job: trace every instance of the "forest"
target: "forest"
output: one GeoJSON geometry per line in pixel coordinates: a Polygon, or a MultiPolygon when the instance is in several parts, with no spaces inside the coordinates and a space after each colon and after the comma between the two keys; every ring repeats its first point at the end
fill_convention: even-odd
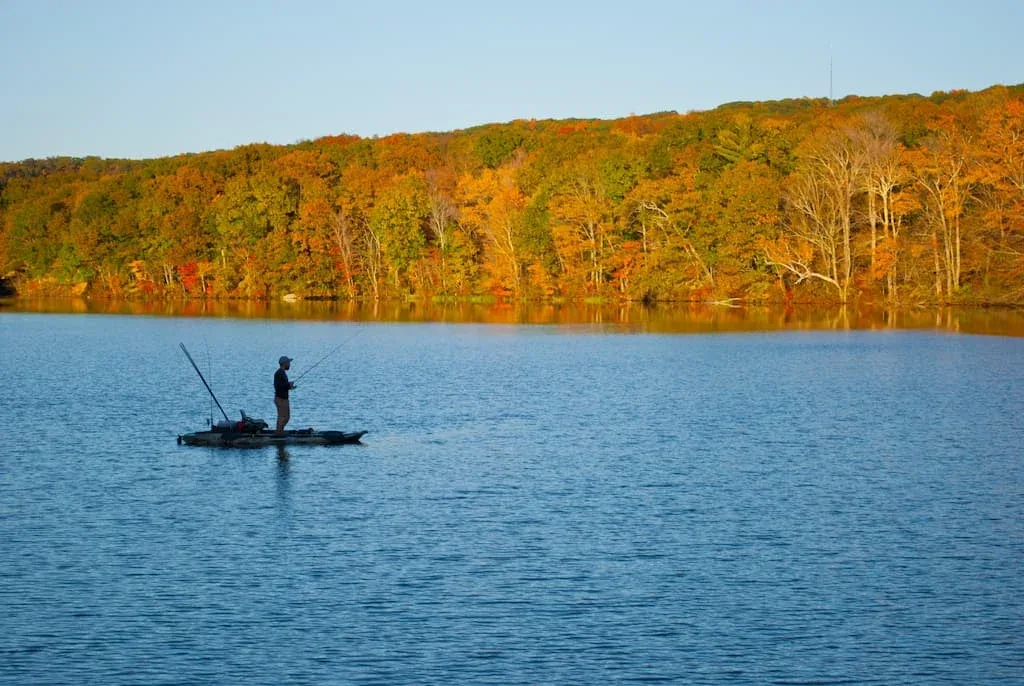
{"type": "Polygon", "coordinates": [[[730,103],[704,112],[668,112],[610,120],[522,120],[461,130],[364,138],[341,134],[284,146],[263,144],[157,159],[48,158],[0,164],[0,286],[24,296],[70,295],[107,298],[543,300],[670,302],[867,302],[894,305],[949,304],[1024,305],[1024,88],[1023,84],[969,92],[730,103]]]}

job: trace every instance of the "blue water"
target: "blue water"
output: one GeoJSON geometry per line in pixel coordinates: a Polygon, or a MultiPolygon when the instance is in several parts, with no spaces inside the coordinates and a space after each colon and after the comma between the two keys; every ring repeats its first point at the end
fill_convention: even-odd
{"type": "Polygon", "coordinates": [[[8,432],[0,456],[0,684],[513,684],[666,681],[680,683],[1022,683],[1024,668],[1024,339],[917,332],[786,332],[713,335],[626,335],[595,328],[259,321],[252,320],[2,314],[0,320],[2,410],[8,432]],[[177,345],[186,343],[226,410],[273,419],[272,376],[278,355],[293,355],[292,379],[341,346],[304,377],[293,397],[292,426],[370,431],[362,446],[237,450],[178,446],[176,436],[220,416],[177,345]]]}

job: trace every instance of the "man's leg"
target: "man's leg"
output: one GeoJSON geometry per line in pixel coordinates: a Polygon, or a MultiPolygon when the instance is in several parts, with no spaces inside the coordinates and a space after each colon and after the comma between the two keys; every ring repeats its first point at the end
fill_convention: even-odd
{"type": "Polygon", "coordinates": [[[282,435],[285,427],[290,419],[290,403],[288,399],[275,397],[275,404],[277,408],[277,415],[276,434],[282,435]]]}

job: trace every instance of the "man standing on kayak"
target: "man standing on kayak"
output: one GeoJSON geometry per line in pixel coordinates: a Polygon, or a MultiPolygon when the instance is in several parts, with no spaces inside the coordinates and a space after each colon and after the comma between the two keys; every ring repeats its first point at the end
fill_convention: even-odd
{"type": "Polygon", "coordinates": [[[283,355],[279,360],[279,367],[274,376],[275,402],[277,413],[276,435],[280,436],[284,434],[284,428],[290,419],[290,410],[289,391],[295,388],[295,384],[288,379],[287,372],[290,368],[290,363],[293,359],[283,355]]]}

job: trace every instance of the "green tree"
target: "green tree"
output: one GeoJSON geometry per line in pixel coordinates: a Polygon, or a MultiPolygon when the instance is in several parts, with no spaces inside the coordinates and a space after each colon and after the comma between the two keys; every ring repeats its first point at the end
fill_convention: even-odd
{"type": "Polygon", "coordinates": [[[484,132],[477,140],[475,148],[478,156],[485,166],[491,169],[495,169],[511,159],[513,153],[524,145],[524,137],[518,132],[506,126],[496,128],[491,128],[484,132]]]}
{"type": "Polygon", "coordinates": [[[379,247],[395,294],[407,293],[411,289],[410,270],[421,257],[426,244],[424,225],[429,215],[429,202],[423,182],[418,176],[409,176],[402,179],[382,195],[369,215],[369,227],[379,247]]]}

